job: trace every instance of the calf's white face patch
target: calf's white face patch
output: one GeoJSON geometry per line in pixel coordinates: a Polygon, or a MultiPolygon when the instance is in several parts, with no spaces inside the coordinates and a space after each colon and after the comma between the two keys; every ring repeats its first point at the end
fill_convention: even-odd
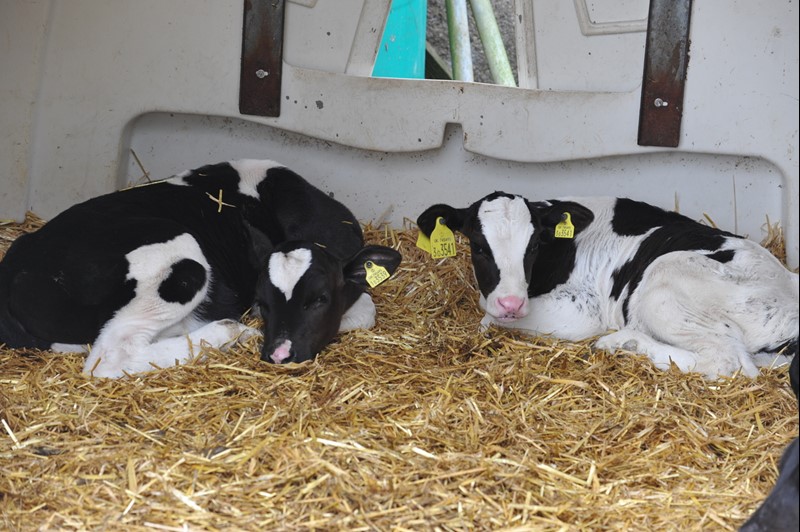
{"type": "MultiPolygon", "coordinates": [[[[487,297],[487,311],[499,318],[507,312],[497,301],[511,296],[516,297],[527,303],[527,283],[523,266],[526,250],[534,231],[529,208],[522,197],[500,197],[493,200],[484,202],[479,207],[478,216],[483,234],[488,244],[500,275],[499,282],[495,289],[487,297]]],[[[527,304],[524,305],[513,317],[523,317],[527,312],[527,304]]]]}
{"type": "Polygon", "coordinates": [[[310,267],[312,258],[310,249],[300,248],[291,251],[287,253],[277,252],[270,256],[268,268],[270,281],[276,287],[285,295],[287,301],[291,298],[293,290],[299,280],[310,267]]]}

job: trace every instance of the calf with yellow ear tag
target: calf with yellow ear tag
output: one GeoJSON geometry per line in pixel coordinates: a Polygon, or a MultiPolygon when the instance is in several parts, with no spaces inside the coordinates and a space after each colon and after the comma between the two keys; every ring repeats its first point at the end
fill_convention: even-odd
{"type": "Polygon", "coordinates": [[[471,259],[480,294],[480,305],[486,313],[481,324],[515,328],[568,340],[583,340],[600,335],[594,346],[601,349],[633,351],[648,356],[658,369],[667,369],[674,364],[683,371],[700,373],[711,379],[740,372],[753,378],[763,366],[786,364],[797,349],[798,322],[798,275],[790,271],[758,243],[649,204],[627,198],[600,197],[566,198],[532,202],[518,195],[494,192],[463,209],[437,203],[424,211],[416,221],[422,234],[432,235],[441,224],[464,234],[470,241],[471,259]]]}
{"type": "Polygon", "coordinates": [[[340,259],[326,248],[308,241],[293,241],[280,244],[270,254],[257,284],[256,302],[265,324],[261,360],[277,363],[302,362],[311,359],[325,347],[338,333],[358,328],[369,329],[375,324],[376,308],[367,290],[385,281],[395,272],[401,261],[400,253],[388,247],[373,245],[364,246],[345,259],[340,259]]]}

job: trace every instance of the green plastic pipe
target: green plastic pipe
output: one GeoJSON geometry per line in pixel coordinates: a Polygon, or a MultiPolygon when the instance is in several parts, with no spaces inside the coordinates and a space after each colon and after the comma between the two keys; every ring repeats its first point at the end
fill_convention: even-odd
{"type": "Polygon", "coordinates": [[[466,0],[446,0],[445,4],[446,8],[452,70],[454,79],[464,81],[474,81],[473,69],[466,0]]]}
{"type": "Polygon", "coordinates": [[[486,57],[493,79],[496,84],[508,86],[516,86],[513,73],[490,0],[470,0],[472,11],[484,49],[486,57]]]}

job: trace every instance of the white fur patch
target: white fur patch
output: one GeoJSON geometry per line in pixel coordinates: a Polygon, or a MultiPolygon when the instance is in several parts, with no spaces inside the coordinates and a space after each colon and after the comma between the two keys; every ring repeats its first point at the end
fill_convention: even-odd
{"type": "Polygon", "coordinates": [[[240,159],[228,163],[238,172],[240,177],[239,190],[242,194],[258,199],[259,197],[256,187],[266,176],[267,171],[272,168],[284,167],[284,165],[271,160],[240,159]]]}
{"type": "MultiPolygon", "coordinates": [[[[259,196],[256,187],[266,176],[267,171],[272,168],[281,168],[286,166],[268,159],[263,160],[253,159],[243,159],[230,161],[227,163],[239,174],[240,180],[238,187],[240,193],[254,198],[258,200],[259,196]]],[[[171,177],[166,180],[170,184],[182,186],[188,186],[191,184],[185,180],[193,175],[194,170],[186,170],[171,177]]]]}
{"type": "Polygon", "coordinates": [[[50,345],[50,350],[59,353],[88,353],[90,348],[86,345],[72,344],[54,343],[50,345]]]}
{"type": "MultiPolygon", "coordinates": [[[[201,324],[190,315],[207,295],[210,278],[210,268],[197,242],[191,235],[184,233],[167,242],[145,245],[133,250],[126,255],[129,265],[127,278],[136,280],[135,297],[124,306],[116,311],[114,315],[102,328],[87,358],[84,371],[99,376],[121,376],[121,371],[139,372],[149,369],[151,362],[161,365],[165,363],[164,358],[153,349],[151,342],[163,331],[180,323],[193,326],[201,324]],[[205,268],[207,275],[206,283],[191,300],[185,304],[166,301],[159,296],[159,286],[171,273],[173,264],[183,259],[194,260],[205,268]]],[[[171,345],[188,345],[185,338],[173,339],[171,345]]],[[[185,361],[185,353],[176,352],[171,360],[185,361]]]]}
{"type": "Polygon", "coordinates": [[[312,258],[311,251],[305,248],[299,248],[286,253],[277,252],[271,255],[269,262],[269,277],[272,284],[278,288],[285,296],[287,301],[291,298],[293,290],[299,280],[308,269],[310,267],[312,258]]]}
{"type": "Polygon", "coordinates": [[[487,298],[487,310],[491,313],[497,312],[497,299],[508,296],[516,296],[527,300],[527,284],[523,267],[525,252],[534,230],[529,209],[524,199],[519,197],[512,198],[501,197],[482,203],[479,208],[478,217],[485,237],[500,273],[500,279],[496,288],[487,298]]]}
{"type": "Polygon", "coordinates": [[[342,318],[340,325],[339,332],[343,332],[358,329],[370,329],[375,325],[376,308],[369,294],[365,292],[361,294],[354,304],[346,311],[342,318]]]}
{"type": "Polygon", "coordinates": [[[136,289],[139,296],[143,284],[157,288],[160,283],[169,276],[173,264],[183,259],[190,259],[199,263],[209,272],[210,267],[197,242],[189,233],[184,233],[167,242],[144,245],[133,250],[126,255],[129,265],[127,279],[137,279],[139,284],[136,289]]]}
{"type": "Polygon", "coordinates": [[[250,338],[260,336],[260,331],[233,320],[226,319],[208,323],[187,335],[161,339],[153,343],[132,341],[96,343],[84,366],[84,373],[95,377],[118,378],[128,374],[150,371],[157,367],[163,368],[186,363],[202,354],[206,347],[225,350],[236,342],[244,342],[250,338]]]}
{"type": "Polygon", "coordinates": [[[184,171],[174,175],[164,181],[174,185],[183,186],[189,186],[189,183],[184,179],[192,175],[193,170],[184,170],[184,171]]]}

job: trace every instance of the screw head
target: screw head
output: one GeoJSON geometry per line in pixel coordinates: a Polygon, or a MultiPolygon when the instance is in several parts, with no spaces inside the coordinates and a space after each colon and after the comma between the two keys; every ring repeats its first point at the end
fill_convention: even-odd
{"type": "Polygon", "coordinates": [[[262,79],[268,76],[269,74],[269,72],[262,69],[260,69],[256,71],[255,74],[259,79],[262,79]]]}

